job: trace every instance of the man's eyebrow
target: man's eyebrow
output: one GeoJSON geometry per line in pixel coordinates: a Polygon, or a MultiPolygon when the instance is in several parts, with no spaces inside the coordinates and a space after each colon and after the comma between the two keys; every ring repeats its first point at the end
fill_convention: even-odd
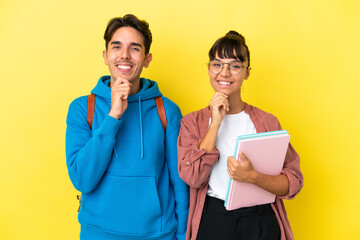
{"type": "MultiPolygon", "coordinates": [[[[129,45],[133,46],[137,46],[141,48],[142,48],[142,45],[136,42],[133,42],[129,45]]],[[[118,45],[122,43],[119,41],[114,41],[109,44],[114,45],[118,45]]]]}
{"type": "Polygon", "coordinates": [[[109,44],[113,44],[112,45],[120,44],[120,41],[114,41],[109,44]]]}
{"type": "Polygon", "coordinates": [[[141,48],[142,48],[142,45],[138,43],[134,42],[132,42],[131,45],[133,46],[137,46],[141,48]]]}

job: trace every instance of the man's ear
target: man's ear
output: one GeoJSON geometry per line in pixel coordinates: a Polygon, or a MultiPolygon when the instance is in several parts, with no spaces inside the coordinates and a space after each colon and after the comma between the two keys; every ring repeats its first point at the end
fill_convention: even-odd
{"type": "Polygon", "coordinates": [[[152,59],[152,54],[150,53],[148,53],[145,58],[144,66],[146,69],[149,65],[152,59]]]}
{"type": "Polygon", "coordinates": [[[103,50],[103,57],[106,65],[108,65],[107,51],[105,50],[103,50]]]}

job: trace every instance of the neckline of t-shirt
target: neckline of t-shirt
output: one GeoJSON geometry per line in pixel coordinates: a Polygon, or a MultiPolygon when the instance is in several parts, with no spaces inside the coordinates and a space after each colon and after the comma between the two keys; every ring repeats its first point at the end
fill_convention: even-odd
{"type": "Polygon", "coordinates": [[[223,117],[228,119],[231,118],[229,119],[233,118],[237,118],[240,117],[245,114],[246,114],[244,110],[238,113],[232,114],[227,114],[223,117]]]}

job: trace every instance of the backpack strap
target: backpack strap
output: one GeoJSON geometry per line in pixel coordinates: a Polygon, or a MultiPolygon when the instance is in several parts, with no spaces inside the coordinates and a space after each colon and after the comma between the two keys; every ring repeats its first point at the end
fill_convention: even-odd
{"type": "MultiPolygon", "coordinates": [[[[95,107],[95,96],[94,94],[90,94],[88,95],[87,114],[87,122],[90,128],[91,130],[92,128],[92,124],[94,115],[95,107]]],[[[163,101],[161,97],[156,97],[155,100],[159,116],[163,127],[165,132],[166,132],[167,123],[165,110],[163,101]]]]}
{"type": "Polygon", "coordinates": [[[164,132],[166,132],[167,123],[165,109],[164,110],[164,105],[163,101],[161,97],[156,97],[155,100],[156,103],[159,116],[164,129],[164,132]]]}
{"type": "Polygon", "coordinates": [[[91,130],[92,130],[92,124],[94,115],[95,107],[95,95],[93,94],[89,94],[91,95],[88,95],[87,113],[87,122],[91,130]]]}

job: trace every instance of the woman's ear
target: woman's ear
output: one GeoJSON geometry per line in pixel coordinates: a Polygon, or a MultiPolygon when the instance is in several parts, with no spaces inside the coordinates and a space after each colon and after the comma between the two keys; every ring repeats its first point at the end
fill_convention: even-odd
{"type": "Polygon", "coordinates": [[[245,74],[244,78],[246,81],[249,77],[251,68],[247,68],[246,70],[246,74],[245,74]]]}

